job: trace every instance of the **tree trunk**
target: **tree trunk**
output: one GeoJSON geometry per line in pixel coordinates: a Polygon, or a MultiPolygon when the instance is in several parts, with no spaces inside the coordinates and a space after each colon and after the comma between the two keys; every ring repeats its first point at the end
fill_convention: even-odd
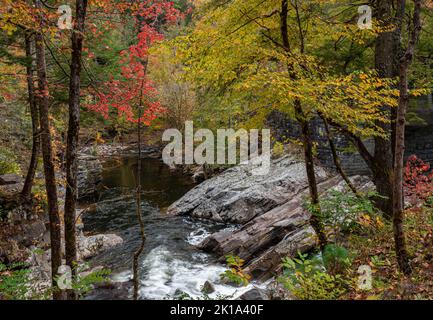
{"type": "MultiPolygon", "coordinates": [[[[313,143],[311,138],[311,134],[309,126],[309,122],[304,113],[300,99],[295,99],[294,103],[295,115],[297,122],[300,123],[303,142],[304,154],[304,158],[309,186],[311,202],[313,209],[311,213],[310,223],[317,235],[320,249],[323,250],[327,243],[327,239],[321,219],[321,211],[319,201],[319,196],[317,188],[317,183],[315,175],[313,151],[313,143]]],[[[280,25],[280,30],[283,46],[287,54],[291,54],[290,43],[289,44],[287,19],[288,17],[288,0],[281,0],[280,25]]],[[[300,52],[304,54],[303,35],[300,23],[298,26],[301,40],[300,48],[300,52]]],[[[296,79],[296,75],[293,70],[294,69],[292,65],[288,65],[287,67],[289,75],[292,79],[296,79]]],[[[297,4],[296,4],[296,12],[298,15],[297,4]]]]}
{"type": "MultiPolygon", "coordinates": [[[[402,54],[401,49],[401,40],[402,24],[405,11],[405,1],[398,1],[395,16],[392,16],[393,9],[393,5],[391,1],[377,1],[376,18],[386,26],[394,25],[394,30],[386,32],[380,33],[376,40],[375,57],[375,67],[380,77],[387,78],[396,78],[399,74],[398,66],[400,58],[402,54]]],[[[377,191],[381,195],[385,197],[376,199],[376,204],[385,214],[388,218],[392,218],[393,191],[392,193],[392,176],[394,161],[396,110],[387,106],[382,107],[387,110],[390,116],[391,124],[381,124],[384,130],[390,133],[391,143],[386,139],[378,137],[375,138],[374,165],[372,172],[377,191]]]]}
{"type": "MultiPolygon", "coordinates": [[[[381,24],[388,27],[393,24],[397,26],[394,30],[380,33],[376,39],[375,50],[375,68],[381,78],[394,78],[398,75],[398,71],[397,67],[401,53],[400,45],[401,31],[401,18],[404,11],[404,7],[398,7],[394,18],[392,14],[393,10],[392,1],[388,1],[378,0],[375,7],[376,18],[381,24]]],[[[377,137],[374,138],[375,146],[373,157],[372,175],[378,194],[382,196],[375,200],[376,206],[383,211],[388,218],[392,218],[392,205],[393,201],[392,184],[393,160],[393,152],[395,136],[395,111],[388,106],[382,106],[388,113],[391,120],[391,124],[378,123],[385,131],[390,133],[391,141],[387,138],[377,137]]]]}
{"type": "MultiPolygon", "coordinates": [[[[421,0],[414,0],[415,7],[413,17],[413,29],[410,35],[409,44],[403,57],[401,58],[399,68],[399,90],[400,94],[397,112],[395,143],[394,164],[393,203],[393,227],[396,253],[398,264],[400,269],[405,275],[409,275],[412,271],[407,251],[403,224],[404,216],[403,191],[403,173],[404,161],[405,139],[405,122],[406,112],[409,100],[408,77],[408,71],[409,67],[412,62],[414,54],[415,46],[418,40],[421,27],[420,13],[421,9],[421,0]]],[[[405,0],[400,0],[404,6],[405,0]]]]}
{"type": "Polygon", "coordinates": [[[134,253],[133,258],[133,299],[136,300],[138,299],[139,284],[138,260],[143,251],[146,239],[146,236],[144,228],[144,224],[141,213],[141,115],[142,101],[140,101],[139,112],[139,119],[137,127],[138,149],[137,177],[136,178],[136,213],[137,219],[139,223],[141,240],[140,244],[138,248],[134,253]]]}
{"type": "MultiPolygon", "coordinates": [[[[72,34],[72,53],[70,70],[71,70],[69,90],[69,119],[67,137],[66,160],[66,179],[67,183],[65,200],[64,215],[66,264],[72,269],[72,278],[76,277],[77,252],[76,241],[76,204],[78,191],[77,188],[77,168],[78,166],[77,155],[80,121],[80,84],[81,62],[85,22],[87,4],[87,0],[76,0],[76,20],[72,34]]],[[[77,298],[74,290],[68,290],[68,299],[73,300],[77,298]]]]}
{"type": "MultiPolygon", "coordinates": [[[[55,174],[55,167],[53,161],[49,116],[49,94],[46,70],[45,50],[42,31],[42,27],[44,23],[43,17],[40,17],[40,31],[36,32],[35,37],[36,59],[38,82],[38,96],[39,112],[41,131],[41,137],[43,161],[47,198],[49,219],[50,231],[51,255],[51,265],[53,292],[53,299],[63,299],[63,293],[57,287],[55,279],[58,269],[61,265],[62,261],[61,248],[61,226],[58,208],[57,195],[57,190],[55,174]]],[[[41,9],[41,0],[35,0],[36,7],[41,9]]]]}
{"type": "Polygon", "coordinates": [[[34,178],[38,163],[38,158],[40,146],[39,131],[39,121],[38,110],[36,102],[34,83],[34,78],[33,80],[34,73],[33,52],[33,43],[31,31],[27,31],[25,37],[25,45],[26,57],[28,60],[26,68],[27,82],[29,103],[32,125],[32,153],[26,177],[23,188],[21,192],[22,199],[29,199],[31,192],[33,184],[34,178]]]}
{"type": "Polygon", "coordinates": [[[323,251],[327,243],[327,239],[321,219],[321,212],[319,200],[319,196],[315,174],[313,152],[313,144],[308,120],[306,118],[299,100],[295,100],[295,111],[297,120],[301,127],[303,142],[304,154],[304,158],[306,169],[309,186],[309,191],[311,200],[312,208],[310,223],[315,231],[318,238],[318,243],[321,250],[323,251]]]}

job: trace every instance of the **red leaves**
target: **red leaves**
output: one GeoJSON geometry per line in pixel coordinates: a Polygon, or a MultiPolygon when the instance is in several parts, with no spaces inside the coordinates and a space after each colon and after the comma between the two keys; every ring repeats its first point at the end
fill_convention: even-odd
{"type": "Polygon", "coordinates": [[[125,117],[127,121],[134,122],[140,121],[148,126],[164,109],[156,99],[156,91],[151,80],[147,78],[148,51],[150,46],[156,41],[161,41],[164,37],[158,30],[158,25],[175,23],[182,15],[178,10],[174,8],[173,3],[163,0],[155,1],[145,0],[135,4],[121,2],[113,2],[110,6],[116,6],[117,12],[126,13],[136,18],[136,22],[140,27],[136,43],[120,53],[120,62],[122,65],[120,69],[120,80],[112,80],[104,84],[102,92],[96,92],[95,95],[98,99],[96,103],[87,107],[108,119],[110,110],[115,109],[119,117],[125,117]],[[141,119],[138,119],[137,112],[138,107],[142,103],[141,119]]]}
{"type": "Polygon", "coordinates": [[[433,174],[429,164],[420,159],[415,155],[411,155],[407,160],[404,173],[404,179],[405,195],[411,197],[409,196],[414,196],[419,199],[424,200],[432,194],[433,188],[433,174]]]}

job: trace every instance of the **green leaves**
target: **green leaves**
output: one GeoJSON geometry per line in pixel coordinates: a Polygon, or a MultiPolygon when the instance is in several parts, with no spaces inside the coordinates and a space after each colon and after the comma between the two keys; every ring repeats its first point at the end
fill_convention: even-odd
{"type": "Polygon", "coordinates": [[[321,300],[338,299],[345,293],[350,285],[350,281],[343,276],[339,274],[334,275],[327,273],[321,264],[319,259],[316,257],[309,259],[306,254],[298,253],[298,258],[282,258],[282,265],[285,274],[278,279],[295,298],[303,300],[321,300]]]}
{"type": "Polygon", "coordinates": [[[231,255],[226,255],[226,261],[227,265],[230,269],[221,274],[220,277],[230,282],[240,286],[245,286],[249,284],[249,280],[251,279],[251,275],[244,273],[243,266],[245,261],[239,257],[231,255]]]}

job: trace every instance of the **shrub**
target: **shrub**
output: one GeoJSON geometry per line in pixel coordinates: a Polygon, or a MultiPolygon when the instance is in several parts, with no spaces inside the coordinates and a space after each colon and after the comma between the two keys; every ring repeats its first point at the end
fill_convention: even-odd
{"type": "Polygon", "coordinates": [[[411,155],[407,160],[404,173],[404,178],[405,196],[414,196],[419,199],[424,200],[432,195],[433,181],[433,174],[431,171],[430,165],[417,157],[416,155],[411,155]]]}
{"type": "Polygon", "coordinates": [[[20,168],[16,161],[16,157],[14,153],[8,149],[7,149],[3,147],[0,150],[0,175],[14,173],[20,173],[20,168]]]}
{"type": "MultiPolygon", "coordinates": [[[[29,279],[30,271],[25,263],[18,263],[8,266],[0,263],[0,300],[5,299],[5,300],[50,299],[53,288],[39,289],[38,290],[36,280],[29,279]]],[[[87,265],[82,265],[76,268],[79,275],[72,283],[72,289],[76,291],[79,296],[83,296],[92,290],[94,284],[103,283],[109,281],[108,277],[111,271],[103,269],[81,275],[79,274],[86,269],[87,265]]]]}
{"type": "Polygon", "coordinates": [[[279,278],[279,282],[283,284],[287,290],[298,299],[303,300],[331,300],[340,298],[347,290],[350,284],[348,280],[341,275],[332,275],[326,272],[325,268],[318,262],[318,259],[308,259],[306,254],[299,253],[299,258],[283,258],[282,263],[284,274],[279,278]]]}
{"type": "Polygon", "coordinates": [[[0,263],[0,299],[11,300],[25,300],[29,290],[29,269],[25,268],[24,264],[19,263],[7,266],[0,263]]]}
{"type": "Polygon", "coordinates": [[[283,156],[285,151],[284,150],[284,144],[278,141],[274,144],[272,151],[273,156],[277,158],[283,156]]]}
{"type": "Polygon", "coordinates": [[[221,274],[221,278],[229,281],[230,282],[240,286],[244,286],[248,285],[251,276],[245,273],[243,269],[243,266],[245,261],[239,257],[231,255],[227,255],[226,257],[227,265],[230,269],[221,274]]]}
{"type": "MultiPolygon", "coordinates": [[[[365,216],[378,218],[377,211],[370,199],[372,197],[378,197],[377,193],[373,192],[360,196],[360,197],[350,192],[343,192],[332,190],[320,199],[321,212],[315,214],[318,214],[323,222],[334,234],[336,237],[341,232],[345,233],[355,231],[361,226],[360,219],[365,216]]],[[[313,213],[314,211],[310,204],[307,204],[307,209],[313,213]]]]}
{"type": "Polygon", "coordinates": [[[328,244],[325,248],[322,254],[322,259],[327,271],[331,274],[342,274],[346,273],[346,270],[351,266],[352,260],[350,256],[349,251],[344,247],[333,244],[328,244]]]}

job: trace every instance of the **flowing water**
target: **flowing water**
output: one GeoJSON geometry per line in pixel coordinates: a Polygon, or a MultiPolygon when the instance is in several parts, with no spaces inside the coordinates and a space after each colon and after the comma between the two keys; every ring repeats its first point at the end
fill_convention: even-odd
{"type": "MultiPolygon", "coordinates": [[[[194,186],[190,178],[172,171],[158,159],[142,159],[142,173],[141,177],[143,193],[141,204],[147,239],[140,263],[141,284],[140,299],[158,299],[173,298],[176,292],[183,291],[193,297],[201,296],[201,286],[208,280],[213,283],[218,294],[226,296],[232,295],[237,296],[247,288],[236,288],[220,283],[219,276],[226,268],[217,263],[213,257],[200,251],[194,246],[211,233],[229,226],[206,221],[195,220],[188,217],[173,217],[164,213],[166,208],[194,186]]],[[[120,282],[128,282],[131,278],[132,255],[140,242],[138,223],[136,217],[134,192],[137,161],[136,157],[125,157],[112,160],[106,163],[103,175],[104,190],[99,199],[83,217],[86,233],[116,233],[124,239],[124,243],[99,255],[92,260],[92,264],[111,268],[113,281],[120,282]]],[[[88,297],[94,299],[103,299],[107,296],[97,290],[88,297]]],[[[131,298],[130,284],[124,294],[120,298],[131,298]]]]}

